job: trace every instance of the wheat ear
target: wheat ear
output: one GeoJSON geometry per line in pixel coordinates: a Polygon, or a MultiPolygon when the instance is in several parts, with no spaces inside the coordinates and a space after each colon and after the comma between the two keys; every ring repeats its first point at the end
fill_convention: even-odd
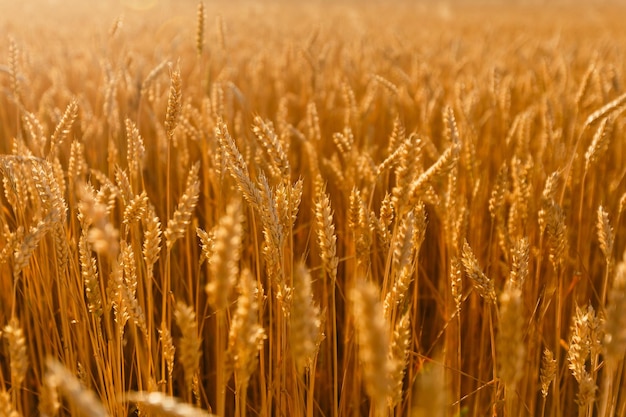
{"type": "Polygon", "coordinates": [[[201,348],[202,342],[198,334],[198,327],[196,315],[192,307],[187,305],[182,302],[177,302],[174,314],[176,322],[181,331],[182,336],[179,342],[178,353],[179,351],[179,361],[182,365],[184,372],[186,386],[189,393],[192,391],[194,384],[194,377],[198,371],[201,357],[201,348]]]}
{"type": "Polygon", "coordinates": [[[81,415],[85,417],[107,417],[108,413],[93,391],[91,391],[82,386],[78,379],[74,376],[60,363],[53,359],[48,359],[46,363],[47,365],[47,377],[52,384],[58,388],[67,400],[76,410],[81,415]]]}
{"type": "Polygon", "coordinates": [[[199,162],[192,165],[187,178],[185,190],[174,213],[172,218],[168,222],[167,227],[164,233],[166,240],[167,249],[170,250],[178,239],[183,237],[187,227],[191,221],[191,217],[199,199],[200,188],[199,171],[200,165],[199,162]]]}
{"type": "Polygon", "coordinates": [[[322,332],[321,328],[320,307],[313,302],[313,297],[311,287],[311,276],[304,263],[300,262],[296,266],[294,273],[293,282],[294,289],[292,307],[290,313],[290,343],[292,352],[298,372],[302,374],[305,370],[310,368],[318,351],[322,332]]]}
{"type": "Polygon", "coordinates": [[[208,257],[209,261],[210,277],[210,281],[205,288],[209,298],[209,302],[216,311],[228,308],[230,292],[236,283],[239,272],[239,268],[238,264],[241,255],[243,231],[242,223],[243,217],[241,212],[240,201],[235,201],[228,205],[225,215],[220,219],[218,224],[211,234],[212,239],[208,257]]]}
{"type": "Polygon", "coordinates": [[[390,354],[390,332],[379,297],[380,292],[376,285],[370,282],[359,280],[351,291],[350,296],[358,340],[358,354],[362,369],[365,388],[371,400],[374,413],[378,416],[384,416],[388,405],[388,399],[392,398],[394,393],[393,375],[396,370],[396,366],[390,354]]]}
{"type": "Polygon", "coordinates": [[[29,366],[27,351],[26,340],[24,333],[17,318],[12,317],[7,325],[3,329],[5,339],[7,340],[9,349],[10,363],[11,383],[14,388],[21,386],[25,379],[29,366]]]}

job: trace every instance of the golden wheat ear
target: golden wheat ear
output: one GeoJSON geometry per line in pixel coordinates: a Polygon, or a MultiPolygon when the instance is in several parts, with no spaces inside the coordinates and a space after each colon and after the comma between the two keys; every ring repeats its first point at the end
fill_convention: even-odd
{"type": "Polygon", "coordinates": [[[171,417],[217,417],[204,410],[198,408],[172,397],[159,392],[128,392],[125,396],[125,401],[130,402],[135,402],[141,410],[150,415],[157,415],[171,417]]]}
{"type": "Polygon", "coordinates": [[[47,372],[46,376],[48,383],[57,388],[75,411],[84,417],[109,417],[108,413],[94,392],[85,388],[73,374],[63,365],[54,359],[50,358],[46,361],[47,372]]]}

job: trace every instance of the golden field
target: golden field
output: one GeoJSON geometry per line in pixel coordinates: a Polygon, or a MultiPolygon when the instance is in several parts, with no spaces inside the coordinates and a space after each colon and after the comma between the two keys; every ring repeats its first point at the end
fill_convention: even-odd
{"type": "Polygon", "coordinates": [[[210,2],[149,0],[0,2],[0,308],[0,416],[310,416],[626,416],[626,258],[625,254],[626,162],[625,130],[626,90],[626,9],[618,3],[412,2],[408,1],[210,2]]]}

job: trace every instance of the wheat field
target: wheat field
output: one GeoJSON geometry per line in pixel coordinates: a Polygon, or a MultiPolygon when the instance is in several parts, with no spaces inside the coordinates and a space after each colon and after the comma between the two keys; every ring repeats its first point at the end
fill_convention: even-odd
{"type": "Polygon", "coordinates": [[[626,116],[626,7],[614,2],[503,3],[499,2],[324,1],[296,2],[123,0],[0,2],[0,355],[0,416],[328,416],[599,416],[626,416],[626,229],[626,116]]]}

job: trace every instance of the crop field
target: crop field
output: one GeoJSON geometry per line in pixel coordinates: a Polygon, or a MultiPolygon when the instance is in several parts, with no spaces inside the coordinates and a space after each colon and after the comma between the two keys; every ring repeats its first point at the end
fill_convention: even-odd
{"type": "Polygon", "coordinates": [[[626,6],[616,2],[385,1],[105,0],[0,1],[0,417],[255,416],[313,417],[626,416],[626,26],[626,6]]]}

